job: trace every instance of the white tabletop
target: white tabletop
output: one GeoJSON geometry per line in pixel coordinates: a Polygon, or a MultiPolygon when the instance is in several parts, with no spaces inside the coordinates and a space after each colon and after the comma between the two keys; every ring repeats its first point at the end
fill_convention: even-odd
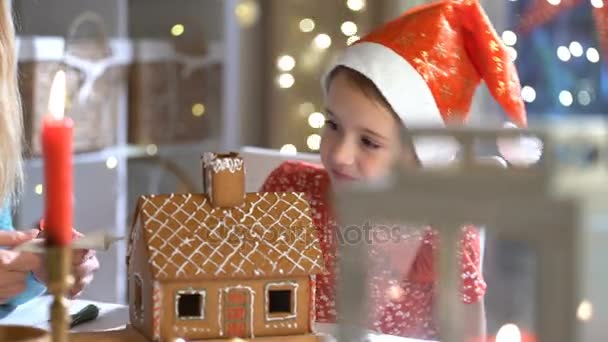
{"type": "MultiPolygon", "coordinates": [[[[77,332],[123,329],[128,321],[128,307],[123,305],[89,301],[85,300],[72,300],[70,303],[70,314],[75,313],[89,304],[94,304],[100,308],[100,312],[99,316],[96,320],[82,324],[72,329],[77,332]]],[[[51,296],[42,296],[20,306],[14,311],[3,319],[0,319],[0,325],[5,325],[12,324],[33,326],[45,329],[48,329],[49,310],[51,296]]],[[[373,342],[429,342],[425,341],[405,338],[387,335],[375,334],[368,334],[368,341],[373,342]]],[[[333,335],[337,326],[332,324],[317,323],[314,327],[317,332],[333,335]]]]}
{"type": "MultiPolygon", "coordinates": [[[[100,308],[99,316],[96,320],[82,324],[74,328],[73,331],[93,331],[119,329],[124,327],[129,318],[128,315],[128,309],[125,305],[96,302],[78,299],[80,300],[70,300],[70,315],[77,312],[89,304],[94,304],[100,308]]],[[[34,326],[39,328],[48,329],[49,309],[52,297],[48,296],[42,296],[18,307],[7,316],[0,320],[0,325],[6,325],[10,324],[34,326]]]]}

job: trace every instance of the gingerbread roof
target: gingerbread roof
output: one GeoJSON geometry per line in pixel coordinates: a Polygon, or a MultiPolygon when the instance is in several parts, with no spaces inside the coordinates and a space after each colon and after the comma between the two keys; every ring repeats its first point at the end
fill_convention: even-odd
{"type": "Polygon", "coordinates": [[[227,208],[213,207],[205,194],[181,194],[144,196],[140,198],[137,212],[141,225],[134,227],[134,239],[145,238],[152,275],[158,280],[240,278],[317,274],[323,270],[322,254],[314,226],[311,220],[309,206],[300,193],[248,193],[242,206],[227,208]],[[141,226],[144,231],[138,232],[141,226]]]}

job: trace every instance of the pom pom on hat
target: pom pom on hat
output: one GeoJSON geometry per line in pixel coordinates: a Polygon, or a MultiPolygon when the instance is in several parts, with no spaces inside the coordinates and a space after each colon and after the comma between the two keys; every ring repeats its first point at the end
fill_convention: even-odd
{"type": "MultiPolygon", "coordinates": [[[[413,8],[394,20],[377,29],[346,49],[329,69],[327,75],[337,66],[345,66],[362,74],[374,83],[406,126],[410,128],[426,128],[465,124],[468,118],[474,93],[481,80],[485,82],[491,94],[504,110],[512,122],[523,129],[528,125],[517,72],[504,45],[477,0],[443,0],[413,8]]],[[[444,139],[431,141],[427,138],[413,142],[422,165],[437,164],[439,159],[446,161],[453,159],[458,149],[456,141],[444,139]]],[[[527,140],[499,141],[499,150],[509,155],[505,157],[508,161],[519,160],[518,153],[534,154],[527,140]],[[525,148],[517,147],[521,143],[525,148]]],[[[323,80],[323,89],[327,89],[327,76],[323,80]]]]}
{"type": "MultiPolygon", "coordinates": [[[[497,147],[500,154],[511,164],[517,166],[527,166],[538,162],[541,158],[543,147],[542,141],[536,137],[530,136],[520,136],[522,137],[510,138],[497,138],[497,147]]],[[[518,127],[515,124],[508,122],[502,126],[507,129],[513,129],[518,127]]]]}

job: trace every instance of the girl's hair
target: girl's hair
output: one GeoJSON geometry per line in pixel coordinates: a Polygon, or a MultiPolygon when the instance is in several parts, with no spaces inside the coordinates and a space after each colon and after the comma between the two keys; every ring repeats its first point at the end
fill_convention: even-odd
{"type": "Polygon", "coordinates": [[[12,203],[5,200],[16,201],[23,182],[22,159],[22,133],[23,129],[21,103],[18,87],[17,56],[15,40],[15,30],[9,1],[2,1],[0,8],[0,202],[3,207],[12,203]]]}
{"type": "Polygon", "coordinates": [[[366,96],[384,107],[389,109],[400,125],[402,122],[400,118],[386,99],[374,83],[364,75],[357,71],[345,66],[339,65],[329,73],[327,85],[328,87],[332,80],[338,75],[344,75],[349,82],[357,87],[366,96]]]}
{"type": "MultiPolygon", "coordinates": [[[[399,126],[403,136],[407,131],[405,125],[402,120],[392,107],[385,97],[378,88],[371,80],[361,73],[346,66],[339,65],[330,72],[327,77],[327,87],[329,87],[333,79],[338,75],[343,75],[350,83],[354,85],[366,96],[373,101],[386,108],[389,109],[399,126]]],[[[413,153],[412,155],[416,164],[420,165],[420,162],[416,153],[413,142],[408,138],[406,148],[413,153]]],[[[324,89],[327,91],[330,89],[324,89]]]]}

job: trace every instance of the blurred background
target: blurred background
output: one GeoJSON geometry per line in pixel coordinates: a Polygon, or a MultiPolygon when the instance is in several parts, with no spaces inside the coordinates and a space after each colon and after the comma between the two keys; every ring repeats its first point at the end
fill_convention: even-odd
{"type": "MultiPolygon", "coordinates": [[[[301,152],[316,154],[324,119],[319,77],[335,55],[377,25],[394,18],[409,7],[426,2],[422,0],[38,0],[13,0],[19,39],[19,58],[28,149],[26,190],[16,219],[19,227],[34,226],[44,209],[39,139],[41,117],[46,114],[51,78],[60,67],[68,70],[68,114],[75,119],[75,173],[76,227],[85,233],[103,229],[123,237],[128,230],[138,195],[150,193],[201,191],[199,157],[202,152],[235,149],[250,146],[276,150],[289,157],[301,152]]],[[[607,18],[603,0],[481,0],[484,7],[518,66],[530,119],[590,116],[602,113],[608,103],[608,79],[604,53],[608,53],[607,18]]],[[[528,247],[494,243],[488,237],[485,272],[491,290],[487,298],[488,307],[513,306],[508,316],[532,315],[529,298],[521,295],[514,305],[512,297],[499,295],[517,288],[533,294],[533,258],[528,247]]],[[[125,302],[125,247],[121,244],[100,256],[103,266],[85,297],[102,301],[125,302]]],[[[503,114],[483,86],[478,89],[472,112],[472,123],[500,123],[503,114]]],[[[493,316],[489,309],[490,324],[509,318],[493,316]]]]}

